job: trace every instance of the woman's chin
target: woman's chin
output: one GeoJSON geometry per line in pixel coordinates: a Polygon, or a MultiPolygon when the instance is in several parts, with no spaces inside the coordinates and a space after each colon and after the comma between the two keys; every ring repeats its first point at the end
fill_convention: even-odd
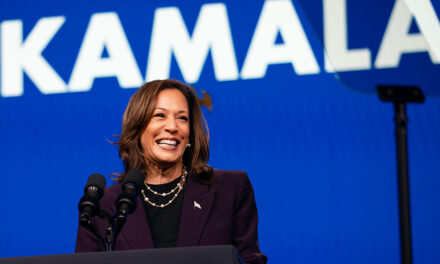
{"type": "Polygon", "coordinates": [[[171,156],[162,156],[160,157],[156,157],[155,159],[156,163],[160,165],[160,166],[169,167],[177,166],[181,164],[182,163],[182,159],[181,157],[171,156]]]}

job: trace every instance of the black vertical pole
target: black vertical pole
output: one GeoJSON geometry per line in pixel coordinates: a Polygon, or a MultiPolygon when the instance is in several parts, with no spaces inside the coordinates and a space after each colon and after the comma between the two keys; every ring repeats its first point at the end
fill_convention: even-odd
{"type": "Polygon", "coordinates": [[[394,119],[396,126],[395,131],[396,141],[397,157],[398,179],[399,210],[400,220],[400,236],[401,258],[401,264],[412,264],[412,251],[411,234],[410,211],[408,172],[407,138],[407,127],[406,104],[403,102],[394,102],[395,114],[395,119],[394,119]]]}
{"type": "Polygon", "coordinates": [[[412,264],[412,252],[410,212],[408,164],[407,133],[406,103],[410,102],[415,103],[423,103],[425,99],[422,91],[417,86],[401,86],[379,85],[376,87],[379,98],[383,101],[394,103],[395,116],[394,120],[395,124],[396,148],[398,179],[399,217],[400,229],[400,238],[401,260],[401,264],[412,264]]]}

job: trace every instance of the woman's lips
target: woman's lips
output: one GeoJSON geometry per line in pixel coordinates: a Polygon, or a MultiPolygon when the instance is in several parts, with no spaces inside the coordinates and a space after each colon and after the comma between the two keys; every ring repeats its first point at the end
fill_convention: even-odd
{"type": "Polygon", "coordinates": [[[155,142],[162,148],[168,150],[172,150],[177,148],[177,145],[180,143],[176,140],[172,139],[162,139],[155,142]]]}

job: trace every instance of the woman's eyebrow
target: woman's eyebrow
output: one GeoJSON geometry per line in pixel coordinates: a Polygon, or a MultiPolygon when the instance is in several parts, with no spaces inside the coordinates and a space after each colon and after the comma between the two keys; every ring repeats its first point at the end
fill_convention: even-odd
{"type": "MultiPolygon", "coordinates": [[[[168,109],[160,107],[156,107],[158,108],[155,108],[155,110],[161,110],[168,111],[168,109]]],[[[188,111],[186,110],[180,110],[176,113],[188,113],[188,111]]]]}

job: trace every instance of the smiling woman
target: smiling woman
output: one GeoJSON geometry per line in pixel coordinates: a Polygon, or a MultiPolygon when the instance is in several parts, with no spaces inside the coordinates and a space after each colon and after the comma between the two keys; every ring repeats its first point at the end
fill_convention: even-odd
{"type": "MultiPolygon", "coordinates": [[[[189,86],[174,80],[159,80],[146,83],[131,98],[123,117],[122,132],[118,143],[120,156],[123,161],[125,171],[119,175],[118,181],[122,182],[128,172],[134,168],[144,172],[144,185],[137,199],[139,204],[133,213],[129,215],[115,243],[115,250],[141,249],[146,248],[230,244],[235,245],[245,263],[265,263],[268,258],[259,251],[257,230],[258,218],[253,189],[245,172],[213,170],[207,163],[209,156],[208,136],[203,125],[204,119],[194,89],[189,86]]],[[[98,236],[79,225],[76,248],[76,252],[105,250],[98,236]]],[[[113,213],[115,201],[121,192],[121,182],[106,189],[105,194],[101,201],[101,209],[113,213]]],[[[96,217],[92,220],[98,234],[104,237],[106,225],[105,220],[96,217]]]]}
{"type": "Polygon", "coordinates": [[[143,170],[148,176],[146,181],[152,183],[162,183],[177,177],[181,172],[184,165],[195,172],[199,181],[207,184],[212,181],[212,168],[206,164],[209,158],[209,148],[208,137],[204,127],[202,114],[198,100],[193,88],[175,80],[159,80],[146,83],[132,96],[123,117],[122,126],[122,132],[119,142],[119,154],[124,163],[125,172],[120,174],[119,181],[124,179],[125,173],[133,169],[143,170]]]}

